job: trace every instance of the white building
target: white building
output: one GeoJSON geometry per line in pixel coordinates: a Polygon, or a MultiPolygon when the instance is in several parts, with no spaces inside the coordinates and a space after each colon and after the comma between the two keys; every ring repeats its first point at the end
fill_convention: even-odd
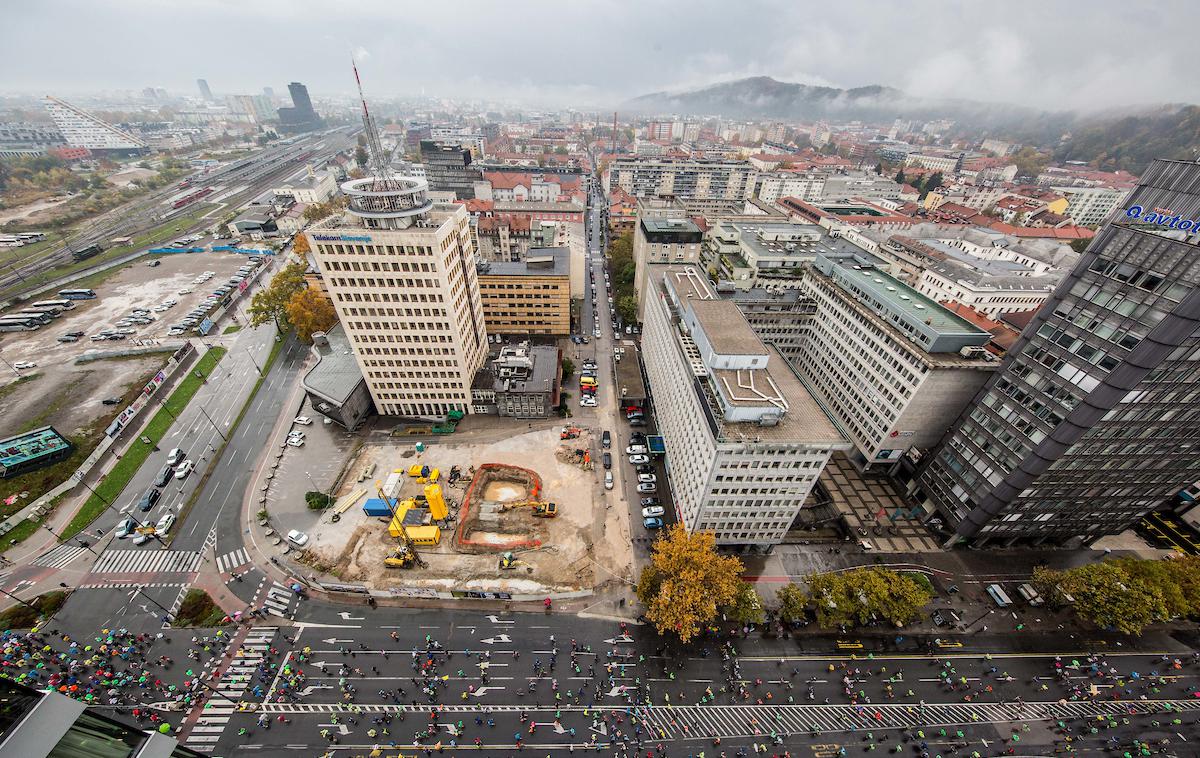
{"type": "MultiPolygon", "coordinates": [[[[983,347],[992,336],[882,271],[866,254],[835,253],[819,255],[813,267],[806,272],[799,292],[812,303],[810,313],[792,362],[805,385],[856,448],[850,460],[861,467],[892,467],[912,446],[922,451],[934,445],[1000,362],[983,347]]],[[[786,324],[796,315],[791,311],[771,319],[771,314],[755,314],[756,327],[765,338],[764,322],[786,324]]]]}
{"type": "Polygon", "coordinates": [[[610,193],[613,186],[619,186],[628,193],[637,197],[673,196],[680,198],[746,200],[753,196],[758,172],[748,162],[708,159],[641,157],[622,157],[614,160],[606,175],[605,191],[610,193]]]}
{"type": "Polygon", "coordinates": [[[333,197],[337,189],[336,181],[332,173],[327,171],[317,174],[310,165],[306,172],[298,177],[293,177],[283,184],[273,189],[273,193],[277,196],[291,196],[296,203],[311,204],[324,203],[333,197]]]}
{"type": "Polygon", "coordinates": [[[57,98],[47,96],[45,106],[59,131],[69,146],[86,148],[90,150],[129,153],[142,153],[150,151],[148,143],[136,136],[109,124],[90,114],[57,98]]]}
{"type": "Polygon", "coordinates": [[[1036,309],[1044,303],[1063,276],[1074,266],[1079,256],[1068,245],[1049,240],[1025,240],[982,229],[949,229],[923,224],[901,233],[884,236],[868,233],[870,237],[882,241],[875,254],[888,264],[891,272],[923,294],[938,302],[951,300],[967,305],[994,319],[1002,314],[1036,309]]]}
{"type": "Polygon", "coordinates": [[[474,376],[486,359],[487,340],[467,211],[463,205],[434,205],[427,198],[427,186],[423,180],[366,178],[345,183],[341,189],[349,198],[348,213],[321,221],[307,231],[309,241],[376,408],[382,415],[435,418],[454,410],[473,412],[471,389],[474,376]]]}
{"type": "Polygon", "coordinates": [[[905,160],[905,166],[916,165],[931,170],[946,173],[954,172],[958,164],[959,156],[922,153],[910,153],[905,160]]]}
{"type": "Polygon", "coordinates": [[[828,175],[823,173],[779,171],[759,175],[757,194],[760,201],[771,204],[783,197],[797,197],[806,201],[819,201],[824,195],[824,188],[828,175]]]}
{"type": "Polygon", "coordinates": [[[717,298],[699,267],[652,265],[643,336],[646,373],[655,402],[655,412],[666,450],[665,467],[680,520],[689,531],[711,531],[720,545],[765,549],[782,541],[833,451],[849,449],[849,444],[812,399],[776,349],[761,342],[735,304],[717,298]]]}
{"type": "Polygon", "coordinates": [[[675,204],[649,200],[638,202],[638,220],[635,226],[633,245],[633,254],[635,265],[635,290],[637,295],[640,319],[649,286],[648,273],[651,264],[672,264],[699,263],[702,253],[703,231],[686,216],[686,211],[675,204]]]}
{"type": "Polygon", "coordinates": [[[1066,213],[1076,224],[1084,226],[1100,226],[1114,210],[1123,206],[1133,188],[1099,186],[1089,187],[1067,186],[1051,186],[1052,190],[1061,194],[1068,199],[1068,207],[1066,213]]]}

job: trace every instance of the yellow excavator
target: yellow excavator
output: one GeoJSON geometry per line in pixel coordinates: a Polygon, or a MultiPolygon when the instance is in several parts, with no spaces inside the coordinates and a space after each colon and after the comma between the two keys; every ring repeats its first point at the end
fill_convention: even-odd
{"type": "Polygon", "coordinates": [[[523,561],[516,559],[511,551],[509,551],[502,554],[499,563],[499,569],[504,570],[511,570],[515,569],[519,566],[526,565],[523,561]]]}
{"type": "Polygon", "coordinates": [[[415,556],[405,545],[401,544],[395,552],[390,556],[384,559],[385,566],[395,568],[409,569],[416,565],[416,560],[415,556]]]}
{"type": "Polygon", "coordinates": [[[529,507],[533,508],[532,516],[539,518],[554,518],[558,515],[557,506],[555,502],[523,501],[525,502],[505,503],[500,505],[499,510],[502,513],[519,508],[525,507],[529,507]]]}

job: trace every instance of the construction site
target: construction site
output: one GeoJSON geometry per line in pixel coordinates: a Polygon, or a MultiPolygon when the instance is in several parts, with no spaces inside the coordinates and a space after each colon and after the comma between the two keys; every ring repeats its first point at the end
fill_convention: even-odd
{"type": "Polygon", "coordinates": [[[598,433],[591,429],[566,427],[531,431],[479,430],[471,436],[448,435],[433,442],[394,441],[364,445],[346,469],[350,473],[335,493],[336,503],[320,520],[300,560],[340,581],[362,583],[374,590],[418,597],[448,592],[499,593],[499,597],[584,591],[615,577],[630,578],[631,562],[627,533],[619,534],[618,521],[607,507],[592,457],[598,446],[598,433]]]}

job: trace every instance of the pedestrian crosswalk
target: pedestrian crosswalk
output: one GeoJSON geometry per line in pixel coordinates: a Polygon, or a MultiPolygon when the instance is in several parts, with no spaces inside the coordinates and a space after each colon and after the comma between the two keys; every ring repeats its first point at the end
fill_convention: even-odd
{"type": "Polygon", "coordinates": [[[40,555],[32,561],[32,565],[54,568],[63,568],[71,563],[88,549],[78,545],[67,543],[58,546],[40,555]]]}
{"type": "Polygon", "coordinates": [[[105,552],[93,567],[92,573],[129,573],[152,572],[175,572],[186,573],[198,570],[201,558],[200,553],[193,551],[177,551],[150,548],[143,550],[110,550],[105,552]]]}
{"type": "Polygon", "coordinates": [[[288,609],[293,598],[293,593],[288,587],[277,582],[272,582],[265,599],[262,604],[265,608],[276,615],[283,617],[287,616],[288,609]]]}
{"type": "Polygon", "coordinates": [[[217,560],[218,570],[221,572],[230,572],[244,565],[250,563],[250,558],[247,552],[243,547],[218,557],[217,560]]]}
{"type": "Polygon", "coordinates": [[[238,649],[237,653],[214,688],[217,692],[207,701],[197,722],[190,730],[184,742],[189,748],[201,752],[211,752],[216,746],[233,713],[237,711],[238,704],[253,680],[255,669],[264,657],[279,627],[256,627],[250,630],[238,649]]]}

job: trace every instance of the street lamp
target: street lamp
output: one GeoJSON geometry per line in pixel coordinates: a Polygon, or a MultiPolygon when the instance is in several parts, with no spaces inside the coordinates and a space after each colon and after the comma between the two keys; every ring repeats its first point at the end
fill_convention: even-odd
{"type": "Polygon", "coordinates": [[[260,378],[264,375],[261,369],[258,365],[249,349],[250,348],[245,348],[245,351],[249,357],[252,364],[255,368],[257,373],[260,378]]]}
{"type": "Polygon", "coordinates": [[[28,602],[10,593],[2,588],[0,588],[0,593],[10,598],[15,600],[40,616],[42,611],[28,602]]]}
{"type": "Polygon", "coordinates": [[[197,407],[200,412],[206,419],[221,438],[223,441],[227,442],[228,440],[220,429],[207,413],[202,405],[197,405],[197,407]]]}
{"type": "MultiPolygon", "coordinates": [[[[64,543],[67,540],[61,534],[54,531],[48,523],[43,522],[41,526],[64,543]]],[[[90,547],[89,543],[85,542],[77,537],[79,540],[79,545],[94,555],[99,555],[90,547]]]]}

